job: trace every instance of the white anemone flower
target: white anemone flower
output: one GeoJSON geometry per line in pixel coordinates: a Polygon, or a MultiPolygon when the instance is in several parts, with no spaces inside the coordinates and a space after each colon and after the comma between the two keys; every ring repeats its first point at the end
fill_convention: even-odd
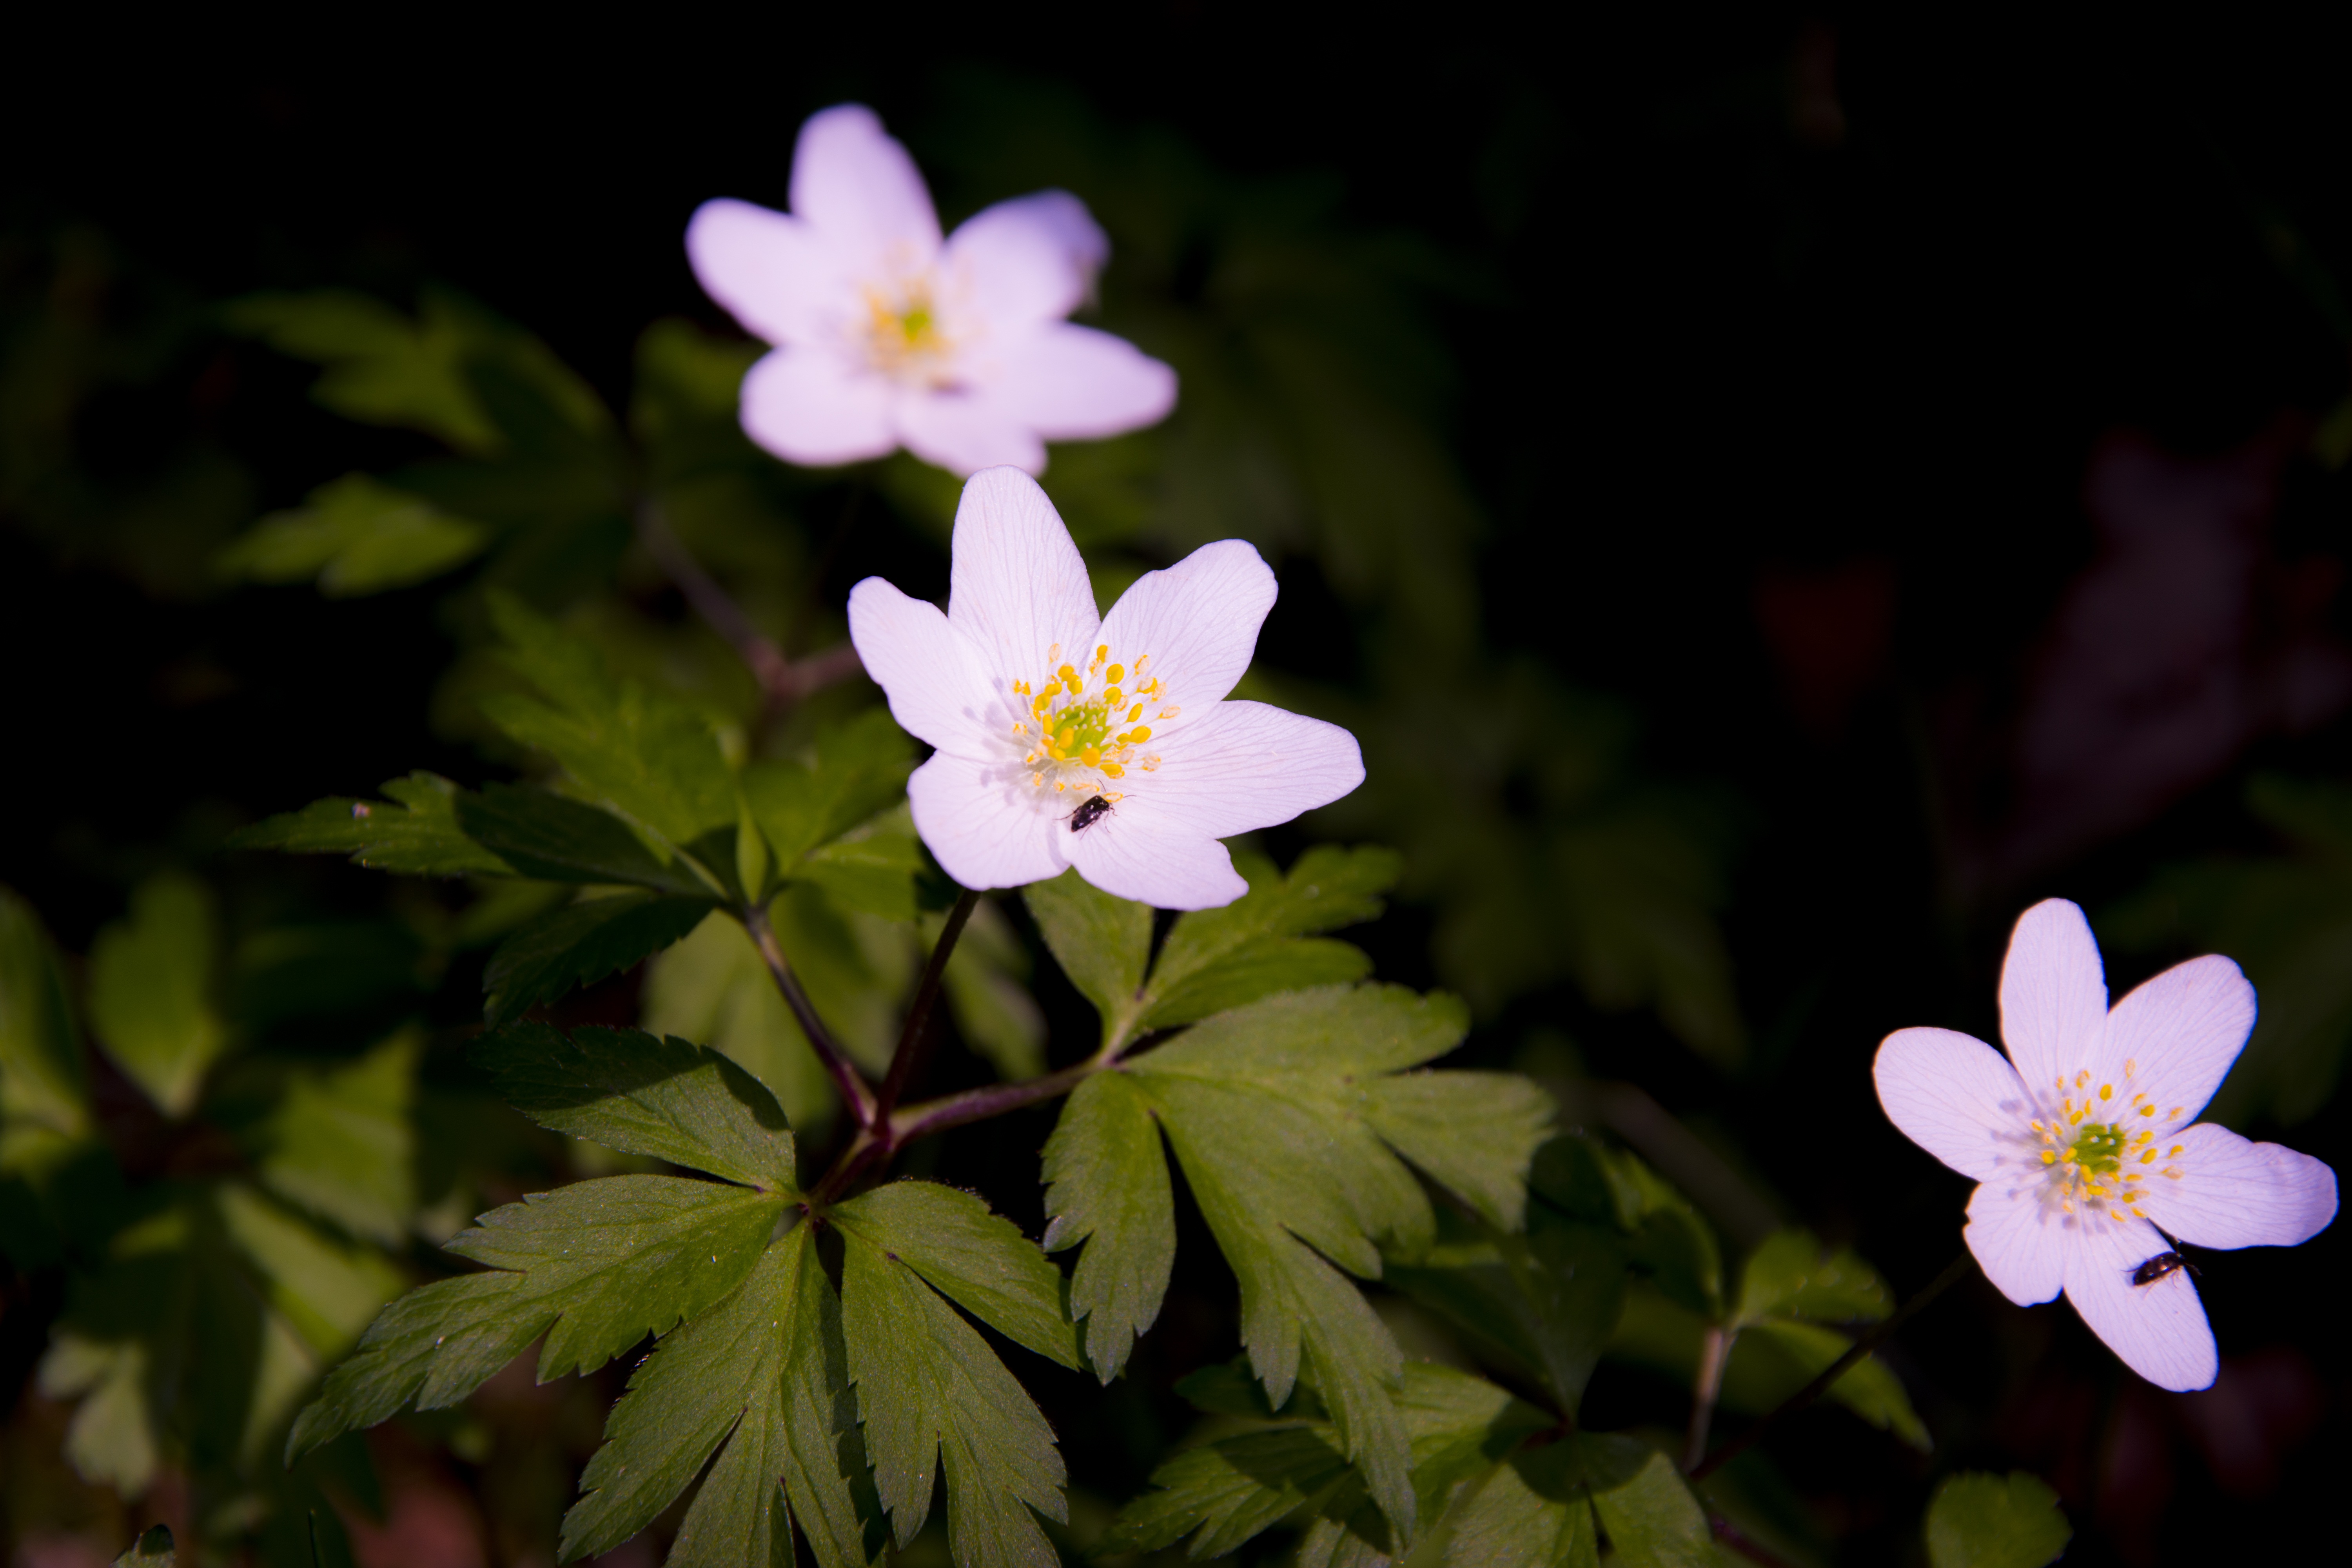
{"type": "Polygon", "coordinates": [[[1175,404],[1175,373],[1118,337],[1064,320],[1088,298],[1109,244],[1080,200],[1063,191],[1045,191],[985,208],[943,239],[928,188],[910,157],[869,110],[853,103],[818,112],[801,128],[790,180],[790,215],[725,198],[703,204],[689,223],[686,248],[703,289],[774,351],[753,364],[740,389],[744,429],[765,448],[795,464],[830,467],[885,455],[902,445],[924,460],[962,476],[998,464],[1042,473],[1047,440],[1099,438],[1151,425],[1175,404]]]}
{"type": "Polygon", "coordinates": [[[2063,1289],[2086,1324],[2133,1370],[2156,1385],[2180,1392],[2210,1386],[2217,1372],[2216,1344],[2195,1288],[2174,1250],[2174,1240],[2209,1248],[2298,1245],[2322,1230],[2336,1213],[2336,1179],[2326,1163],[2275,1144],[2252,1142],[2214,1123],[2192,1123],[2243,1047],[2255,1017],[2255,994],[2231,960],[2209,955],[2177,965],[2136,988],[2110,1010],[2100,953],[2079,907],[2055,899],[2027,910],[2013,931],[2000,985],[2000,1021],[2008,1060],[1971,1036],[1931,1027],[1894,1032],[1878,1050],[1874,1073],[1882,1106],[1898,1129],[1948,1166],[1979,1183],[1969,1201],[1965,1240],[1991,1283],[2020,1306],[2048,1301],[2063,1289]]]}
{"type": "Polygon", "coordinates": [[[1364,778],[1359,744],[1347,730],[1255,701],[1224,700],[1250,663],[1260,626],[1277,596],[1274,574],[1245,541],[1211,542],[1171,567],[1144,574],[1100,617],[1083,559],[1046,496],[1024,472],[998,467],[967,482],[954,524],[948,611],[868,577],[852,590],[848,610],[853,644],[901,726],[936,750],[908,782],[914,826],[949,875],[969,889],[1011,888],[1055,877],[1068,868],[1111,894],[1176,910],[1223,907],[1248,890],[1219,838],[1285,822],[1351,792],[1364,778]]]}

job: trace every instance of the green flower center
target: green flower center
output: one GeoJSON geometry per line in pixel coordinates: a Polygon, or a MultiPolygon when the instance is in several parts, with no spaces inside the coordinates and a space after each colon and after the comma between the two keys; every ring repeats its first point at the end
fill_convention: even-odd
{"type": "Polygon", "coordinates": [[[1040,790],[1050,781],[1057,793],[1101,794],[1115,803],[1119,797],[1108,782],[1122,778],[1130,765],[1148,773],[1160,766],[1160,755],[1140,751],[1154,734],[1146,718],[1166,721],[1177,717],[1180,710],[1168,703],[1160,679],[1147,674],[1150,654],[1137,658],[1132,668],[1112,659],[1108,645],[1098,646],[1085,670],[1061,660],[1059,644],[1045,656],[1052,670],[1033,687],[1025,679],[1011,682],[1012,692],[1025,701],[1029,720],[1013,724],[1013,735],[1029,748],[1024,763],[1033,769],[1030,783],[1040,790]]]}

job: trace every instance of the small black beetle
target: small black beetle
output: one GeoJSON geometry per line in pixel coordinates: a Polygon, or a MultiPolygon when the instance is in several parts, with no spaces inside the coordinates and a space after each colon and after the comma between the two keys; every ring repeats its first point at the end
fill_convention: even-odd
{"type": "Polygon", "coordinates": [[[1069,817],[1070,831],[1075,834],[1085,829],[1105,816],[1112,813],[1111,802],[1098,794],[1083,802],[1069,817]]]}
{"type": "Polygon", "coordinates": [[[2131,1283],[2137,1286],[2147,1286],[2179,1269],[2186,1268],[2193,1275],[2200,1272],[2176,1251],[2168,1251],[2150,1258],[2139,1264],[2131,1274],[2131,1283]]]}

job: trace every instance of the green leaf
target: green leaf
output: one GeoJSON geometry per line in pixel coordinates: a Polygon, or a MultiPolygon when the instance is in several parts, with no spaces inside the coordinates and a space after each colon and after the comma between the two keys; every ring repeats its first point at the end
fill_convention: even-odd
{"type": "Polygon", "coordinates": [[[1529,1568],[1599,1568],[1599,1545],[1591,1503],[1577,1469],[1575,1447],[1568,1443],[1521,1451],[1498,1467],[1455,1508],[1444,1561],[1448,1568],[1486,1568],[1494,1564],[1523,1564],[1529,1568]]]}
{"type": "Polygon", "coordinates": [[[786,1568],[793,1562],[788,1517],[796,1520],[823,1568],[870,1563],[885,1544],[849,1393],[838,1301],[817,1258],[813,1227],[801,1224],[766,1247],[735,1291],[665,1339],[632,1376],[607,1425],[605,1443],[583,1472],[581,1499],[564,1517],[559,1557],[564,1561],[607,1552],[646,1527],[712,1462],[667,1555],[672,1568],[735,1568],[745,1563],[786,1568]]]}
{"type": "Polygon", "coordinates": [[[1283,990],[1355,981],[1369,973],[1369,962],[1345,943],[1298,942],[1301,938],[1376,919],[1382,910],[1381,897],[1401,875],[1402,860],[1393,851],[1370,847],[1352,849],[1326,846],[1307,850],[1285,877],[1262,857],[1244,853],[1234,859],[1252,890],[1231,906],[1179,916],[1155,964],[1136,1026],[1139,1030],[1186,1022],[1283,990]]]}
{"type": "Polygon", "coordinates": [[[261,1184],[289,1203],[389,1247],[401,1244],[417,1202],[413,1173],[416,1152],[411,1117],[422,1037],[413,1031],[398,1034],[357,1059],[331,1068],[297,1069],[289,1075],[280,1101],[247,1139],[261,1184]]]}
{"type": "Polygon", "coordinates": [[[168,1527],[160,1523],[149,1527],[131,1547],[114,1560],[114,1568],[174,1568],[176,1554],[173,1537],[168,1527]]]}
{"type": "Polygon", "coordinates": [[[446,779],[421,771],[383,784],[383,792],[394,804],[334,797],[319,801],[299,811],[274,816],[234,833],[227,842],[238,848],[347,854],[357,864],[392,872],[428,876],[513,875],[513,868],[468,837],[458,822],[457,805],[461,792],[446,779]]]}
{"type": "Polygon", "coordinates": [[[716,910],[685,940],[648,961],[641,1000],[641,1023],[647,1031],[706,1042],[761,1080],[774,1095],[792,1124],[804,1134],[816,1135],[835,1112],[837,1100],[821,1063],[800,1033],[746,929],[734,918],[716,910]]]}
{"type": "Polygon", "coordinates": [[[1187,1556],[1196,1561],[1226,1555],[1282,1520],[1318,1501],[1349,1472],[1348,1461],[1333,1445],[1327,1426],[1295,1426],[1236,1436],[1186,1450],[1160,1466],[1150,1478],[1156,1490],[1127,1505],[1094,1550],[1097,1555],[1162,1551],[1192,1536],[1187,1556]]]}
{"type": "Polygon", "coordinates": [[[301,1413],[288,1441],[288,1462],[343,1431],[375,1425],[413,1400],[420,1410],[456,1404],[545,1332],[538,1370],[540,1381],[599,1366],[646,1336],[694,1318],[751,1274],[786,1206],[783,1194],[677,1177],[626,1174],[589,1181],[497,1209],[449,1244],[448,1251],[490,1266],[492,1271],[445,1279],[410,1292],[375,1317],[353,1354],[330,1375],[316,1401],[301,1413]]]}
{"type": "Polygon", "coordinates": [[[90,1016],[97,1035],[116,1063],[168,1116],[184,1116],[194,1108],[206,1070],[227,1045],[227,1033],[212,999],[220,943],[212,895],[203,884],[184,875],[164,872],[134,891],[129,916],[100,930],[90,954],[90,1016]]]}
{"type": "MultiPolygon", "coordinates": [[[[1725,1386],[1727,1404],[1736,1390],[1739,1408],[1760,1411],[1773,1407],[1853,1348],[1852,1337],[1820,1325],[1774,1318],[1754,1324],[1739,1333],[1727,1367],[1725,1386]]],[[[1925,1453],[1933,1447],[1928,1433],[1913,1408],[1901,1382],[1885,1363],[1871,1355],[1854,1365],[1827,1390],[1827,1395],[1881,1430],[1892,1429],[1905,1443],[1925,1453]]]]}
{"type": "Polygon", "coordinates": [[[688,896],[715,897],[714,884],[685,864],[657,854],[630,825],[607,810],[538,790],[492,784],[478,795],[459,795],[455,812],[464,832],[524,876],[556,881],[593,884],[631,883],[688,896]]]}
{"type": "Polygon", "coordinates": [[[901,1179],[832,1207],[827,1216],[837,1228],[912,1269],[940,1292],[1011,1340],[1070,1369],[1082,1364],[1072,1325],[1063,1308],[1063,1278],[1042,1250],[972,1194],[927,1182],[901,1179]]]}
{"type": "Polygon", "coordinates": [[[743,769],[743,796],[778,859],[781,875],[790,877],[802,858],[902,799],[913,762],[909,742],[885,710],[871,710],[820,734],[809,762],[755,762],[743,769]]]}
{"type": "Polygon", "coordinates": [[[1613,1562],[1626,1568],[1716,1568],[1718,1560],[1705,1510],[1669,1458],[1631,1437],[1604,1435],[1580,1435],[1573,1440],[1599,1521],[1613,1549],[1613,1562]]]}
{"type": "Polygon", "coordinates": [[[2057,1560],[2073,1537],[2053,1489],[2028,1472],[2014,1471],[2006,1477],[1977,1472],[1950,1475],[1937,1487],[1927,1510],[1925,1531],[1929,1560],[1934,1568],[2040,1568],[2057,1560]]]}
{"type": "Polygon", "coordinates": [[[1734,1322],[1743,1324],[1771,1316],[1829,1322],[1874,1321],[1886,1316],[1893,1307],[1891,1296],[1876,1272],[1848,1247],[1826,1256],[1819,1242],[1807,1231],[1790,1229],[1778,1232],[1759,1243],[1744,1268],[1734,1322]]]}
{"type": "Polygon", "coordinates": [[[545,1026],[525,1024],[488,1034],[474,1047],[472,1060],[491,1076],[502,1099],[545,1127],[626,1152],[655,1157],[766,1191],[792,1193],[796,1181],[794,1139],[784,1116],[763,1086],[727,1058],[676,1037],[663,1038],[633,1030],[582,1028],[566,1035],[545,1026]]]}
{"type": "Polygon", "coordinates": [[[1145,905],[1115,898],[1094,888],[1072,869],[1051,880],[1030,884],[1023,889],[1024,900],[1051,951],[1076,988],[1094,1005],[1103,1020],[1106,1045],[1123,1039],[1127,1024],[1136,1012],[1151,937],[1151,910],[1145,905]]]}
{"type": "Polygon", "coordinates": [[[1207,967],[1184,983],[1164,991],[1156,983],[1150,988],[1154,994],[1138,1018],[1136,1032],[1190,1023],[1275,994],[1322,985],[1351,984],[1369,977],[1373,966],[1369,955],[1349,943],[1333,939],[1306,938],[1255,944],[1207,967]]]}
{"type": "Polygon", "coordinates": [[[901,921],[913,921],[918,914],[916,879],[923,868],[922,857],[910,826],[885,821],[822,846],[804,856],[792,870],[797,877],[818,884],[840,907],[901,921]]]}
{"type": "Polygon", "coordinates": [[[1043,1153],[1046,1211],[1053,1216],[1042,1240],[1046,1250],[1058,1251],[1095,1237],[1080,1258],[1069,1289],[1071,1313],[1083,1323],[1087,1353],[1105,1384],[1118,1373],[1138,1338],[1154,1322],[1171,1276],[1176,1242],[1171,1184],[1150,1100],[1126,1074],[1108,1071],[1087,1079],[1072,1094],[1043,1153]]]}
{"type": "Polygon", "coordinates": [[[10,1124],[33,1123],[66,1137],[79,1137],[89,1127],[88,1093],[79,1037],[55,949],[36,910],[13,891],[0,887],[0,1115],[10,1124]]]}
{"type": "Polygon", "coordinates": [[[626,969],[689,935],[715,906],[710,900],[635,891],[577,902],[535,919],[501,942],[485,970],[486,1018],[494,1026],[515,1021],[532,1006],[556,1000],[575,989],[626,969]]]}
{"type": "Polygon", "coordinates": [[[1629,1237],[1633,1258],[1675,1302],[1713,1320],[1721,1315],[1721,1268],[1719,1248],[1712,1230],[1682,1194],[1635,1156],[1576,1132],[1553,1139],[1539,1153],[1530,1171],[1530,1185],[1569,1213],[1609,1221],[1629,1237]]]}
{"type": "Polygon", "coordinates": [[[215,568],[227,578],[282,584],[313,578],[329,597],[364,595],[429,580],[478,555],[490,541],[482,526],[444,511],[422,498],[356,472],[311,491],[304,508],[270,514],[216,556],[215,568]]]}
{"type": "Polygon", "coordinates": [[[709,721],[677,700],[633,680],[613,681],[597,649],[573,637],[511,595],[499,592],[489,599],[491,616],[506,644],[505,660],[541,694],[535,698],[518,691],[493,693],[480,700],[482,710],[506,734],[554,758],[584,797],[611,808],[673,847],[688,845],[712,829],[733,826],[739,815],[734,776],[709,721]]]}
{"type": "Polygon", "coordinates": [[[902,1547],[913,1539],[927,1519],[936,1478],[944,1473],[950,1552],[961,1568],[1057,1568],[1061,1559],[1044,1534],[1035,1514],[1066,1522],[1065,1469],[1045,1417],[971,1327],[907,1265],[845,1230],[842,1326],[877,1490],[902,1547]]]}

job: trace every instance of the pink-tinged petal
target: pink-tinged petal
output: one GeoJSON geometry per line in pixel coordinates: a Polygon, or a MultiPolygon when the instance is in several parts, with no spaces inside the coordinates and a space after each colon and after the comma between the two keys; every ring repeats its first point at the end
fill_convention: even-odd
{"type": "Polygon", "coordinates": [[[809,226],[797,218],[740,201],[721,199],[705,203],[695,214],[687,230],[686,246],[693,270],[705,291],[749,331],[774,344],[805,342],[818,335],[830,308],[854,301],[835,258],[809,226]]]}
{"type": "Polygon", "coordinates": [[[2294,1246],[2311,1238],[2333,1221],[2337,1206],[2336,1179],[2324,1162],[2273,1143],[2251,1142],[2216,1124],[2193,1125],[2153,1148],[2158,1160],[2137,1169],[2147,1173],[2139,1206],[2164,1232],[2192,1245],[2221,1249],[2257,1246],[2294,1246]],[[2181,1173],[2176,1180],[2162,1174],[2168,1169],[2181,1173]]]}
{"type": "Polygon", "coordinates": [[[2107,995],[2099,951],[2080,908],[2068,900],[2049,899],[2025,911],[2013,930],[2000,984],[2001,1035],[2018,1073],[2040,1098],[2050,1097],[2061,1074],[2068,1079],[2090,1066],[2090,1055],[2106,1021],[2107,995]]]}
{"type": "Polygon", "coordinates": [[[1874,1078],[1883,1109],[1898,1130],[1949,1167],[1981,1183],[1996,1182],[2039,1166],[2026,1123],[2036,1112],[2015,1069],[1989,1046],[1965,1034],[1930,1026],[1896,1030],[1884,1040],[1874,1063],[1874,1078]]]}
{"type": "Polygon", "coordinates": [[[1000,729],[1010,730],[1011,715],[986,682],[973,650],[935,605],[908,597],[881,577],[867,577],[854,587],[847,602],[851,638],[868,676],[883,688],[894,718],[903,729],[938,750],[975,759],[999,757],[1004,747],[987,743],[1000,729]]]}
{"type": "Polygon", "coordinates": [[[2118,1002],[2108,1018],[2099,1061],[2091,1069],[2128,1100],[2130,1091],[2143,1091],[2158,1106],[2156,1118],[2127,1117],[2132,1123],[2168,1132],[2187,1123],[2205,1106],[2244,1046],[2257,1016],[2254,990],[2232,961],[2216,954],[2177,964],[2136,988],[2118,1002]]]}
{"type": "Polygon", "coordinates": [[[952,534],[950,620],[989,661],[985,674],[1001,684],[1022,679],[1034,683],[1050,673],[1049,648],[1060,645],[1059,660],[1084,669],[1090,658],[1099,623],[1086,564],[1045,494],[1028,475],[1008,467],[978,472],[965,484],[952,534]]]}
{"type": "Polygon", "coordinates": [[[996,204],[968,219],[947,239],[941,257],[942,269],[957,302],[998,331],[1024,328],[1066,317],[1088,298],[1095,276],[1108,257],[1108,240],[1082,201],[1066,192],[1051,190],[996,204]]]}
{"type": "Polygon", "coordinates": [[[1132,764],[1127,771],[1128,798],[1119,807],[1158,834],[1215,839],[1286,822],[1352,792],[1364,779],[1360,750],[1352,733],[1339,726],[1252,701],[1229,701],[1215,705],[1164,742],[1158,734],[1138,750],[1163,752],[1162,765],[1147,774],[1132,764]]]}
{"type": "Polygon", "coordinates": [[[965,888],[978,889],[1016,887],[1058,876],[1069,864],[1055,834],[1067,838],[1066,825],[1036,808],[1029,795],[1024,773],[1005,764],[982,763],[941,751],[915,771],[908,783],[909,804],[917,832],[950,877],[965,888]]]}
{"type": "Polygon", "coordinates": [[[1204,714],[1227,694],[1249,667],[1263,621],[1276,601],[1277,589],[1274,574],[1249,542],[1230,539],[1202,546],[1171,567],[1144,574],[1121,596],[1103,621],[1100,640],[1131,668],[1139,658],[1149,657],[1148,675],[1161,681],[1163,694],[1146,701],[1147,714],[1168,703],[1204,714]]]}
{"type": "Polygon", "coordinates": [[[2064,1283],[2063,1213],[2042,1204],[2037,1188],[2020,1182],[1999,1181],[1979,1185],[1969,1199],[1964,1238],[1990,1281],[2015,1304],[2027,1307],[2050,1300],[2059,1293],[2064,1283]]]}
{"type": "Polygon", "coordinates": [[[1050,440],[1096,439],[1147,426],[1165,417],[1174,407],[1178,390],[1175,371],[1121,339],[1093,328],[1061,322],[1001,347],[991,357],[989,390],[1015,416],[1050,440]]]}
{"type": "Polygon", "coordinates": [[[789,193],[793,215],[808,223],[829,247],[852,268],[873,272],[901,273],[932,263],[940,247],[940,228],[928,187],[905,147],[886,133],[878,118],[863,105],[846,104],[818,112],[803,124],[796,143],[789,193]]]}
{"type": "Polygon", "coordinates": [[[896,406],[896,430],[900,442],[923,460],[955,474],[969,476],[989,468],[1010,467],[1030,473],[1043,472],[1047,458],[1042,438],[1002,401],[985,389],[950,388],[910,392],[896,406]]]}
{"type": "Polygon", "coordinates": [[[2065,1293],[2087,1326],[2131,1369],[2158,1387],[2182,1392],[2210,1387],[2218,1369],[2217,1348],[2206,1316],[2187,1269],[2176,1269],[2146,1285],[2133,1284],[2133,1276],[2142,1263],[2172,1248],[2148,1222],[2134,1219],[2118,1223],[2101,1214],[2080,1211],[2067,1217],[2065,1293]]]}
{"type": "Polygon", "coordinates": [[[892,387],[877,377],[857,374],[834,355],[818,349],[778,349],[757,362],[744,378],[740,394],[740,420],[747,434],[762,447],[792,463],[811,467],[835,466],[886,455],[898,446],[890,412],[892,387]]]}
{"type": "Polygon", "coordinates": [[[1162,909],[1189,910],[1224,907],[1249,891],[1247,885],[1233,867],[1228,850],[1214,839],[1180,832],[1155,831],[1141,816],[1130,815],[1126,802],[1074,837],[1068,853],[1082,877],[1103,891],[1162,909]]]}

